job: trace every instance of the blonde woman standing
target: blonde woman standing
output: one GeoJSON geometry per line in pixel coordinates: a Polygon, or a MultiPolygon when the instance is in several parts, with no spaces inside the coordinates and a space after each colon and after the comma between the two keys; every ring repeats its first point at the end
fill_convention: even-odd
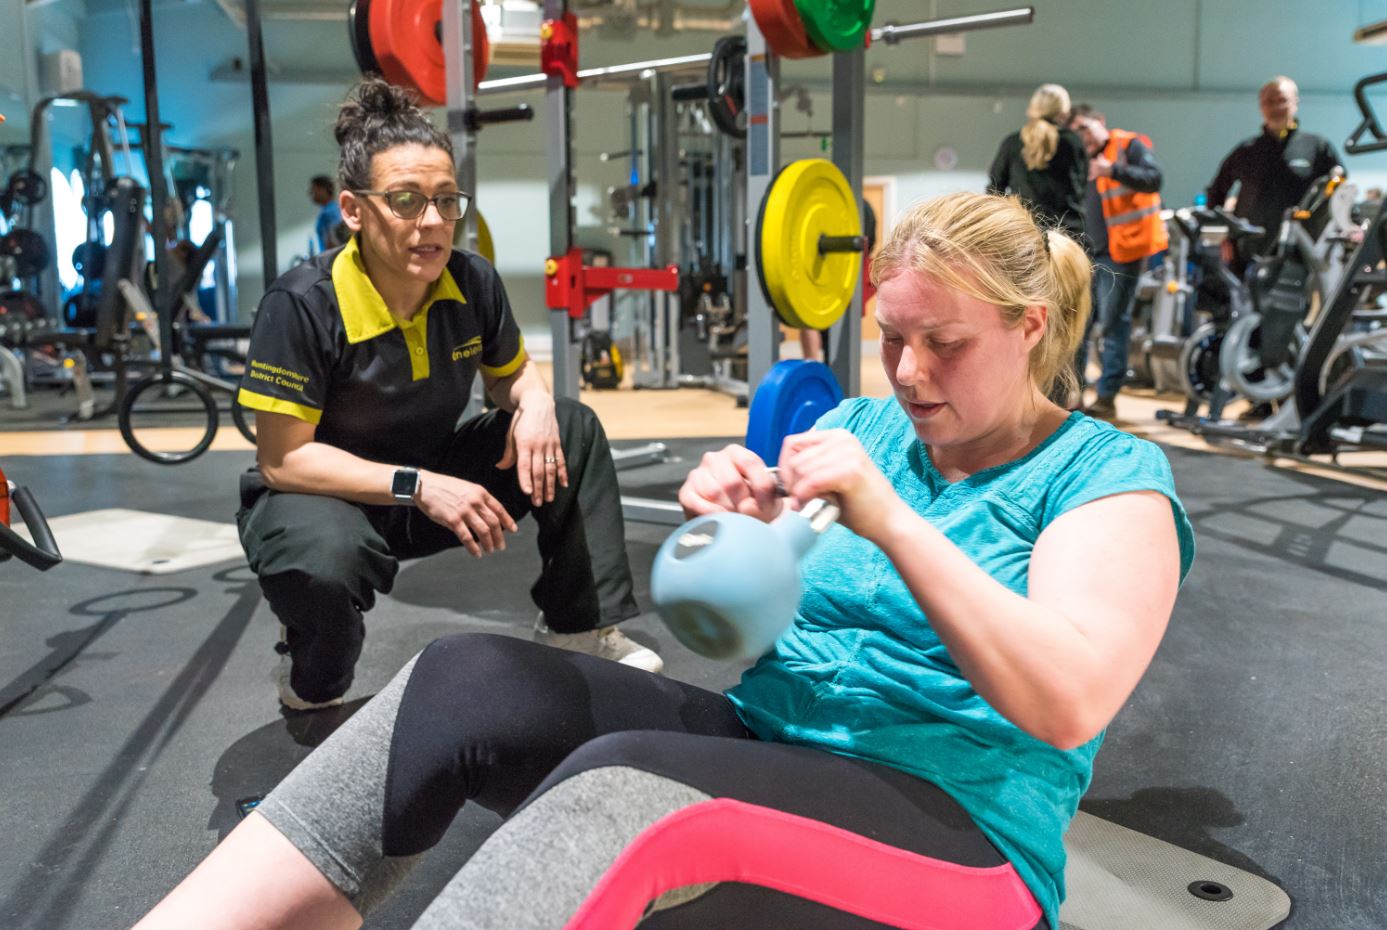
{"type": "Polygon", "coordinates": [[[1042,225],[1058,227],[1080,242],[1084,242],[1084,202],[1088,159],[1082,140],[1066,127],[1070,109],[1070,97],[1065,88],[1057,84],[1043,84],[1033,93],[1027,109],[1027,122],[1019,131],[1009,135],[1002,141],[989,173],[988,193],[1017,195],[1042,225]]]}

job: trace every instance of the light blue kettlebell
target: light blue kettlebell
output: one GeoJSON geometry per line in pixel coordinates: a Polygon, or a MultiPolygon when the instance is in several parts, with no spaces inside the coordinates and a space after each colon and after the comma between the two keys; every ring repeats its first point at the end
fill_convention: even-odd
{"type": "Polygon", "coordinates": [[[714,659],[749,659],[761,656],[792,623],[801,597],[800,559],[838,517],[839,507],[824,500],[813,500],[798,512],[787,510],[770,524],[743,514],[726,512],[697,517],[683,524],[664,542],[653,563],[652,596],[658,612],[675,636],[692,651],[714,659]]]}

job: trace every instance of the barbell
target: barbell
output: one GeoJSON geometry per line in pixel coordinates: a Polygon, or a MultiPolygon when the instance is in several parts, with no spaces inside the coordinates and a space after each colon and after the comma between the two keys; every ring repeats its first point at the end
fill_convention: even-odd
{"type": "Polygon", "coordinates": [[[834,324],[848,307],[861,280],[862,262],[868,239],[863,233],[861,206],[843,173],[827,159],[803,159],[784,166],[771,183],[759,209],[756,228],[758,275],[767,298],[786,325],[823,330],[834,324]]]}

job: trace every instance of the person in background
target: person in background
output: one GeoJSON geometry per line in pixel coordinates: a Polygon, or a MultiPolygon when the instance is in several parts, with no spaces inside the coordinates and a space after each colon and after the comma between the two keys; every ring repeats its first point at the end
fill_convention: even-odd
{"type": "Polygon", "coordinates": [[[1313,183],[1341,164],[1333,145],[1324,137],[1302,130],[1297,120],[1299,99],[1297,84],[1287,76],[1277,76],[1266,83],[1259,91],[1259,103],[1263,119],[1262,132],[1238,143],[1224,159],[1206,192],[1210,206],[1224,206],[1237,183],[1238,187],[1233,213],[1266,230],[1264,236],[1242,239],[1231,262],[1234,272],[1242,276],[1253,256],[1261,254],[1274,244],[1285,211],[1298,203],[1313,183]]]}
{"type": "Polygon", "coordinates": [[[1042,225],[1061,229],[1077,241],[1085,242],[1084,194],[1088,179],[1087,154],[1080,138],[1067,128],[1071,99],[1065,88],[1057,84],[1043,84],[1033,93],[1026,112],[1027,121],[1022,128],[1003,139],[989,171],[988,193],[1016,194],[1042,225]]]}
{"type": "MultiPolygon", "coordinates": [[[[1089,319],[1089,332],[1096,322],[1101,332],[1100,358],[1101,374],[1096,386],[1096,399],[1084,411],[1091,416],[1109,420],[1116,417],[1115,399],[1127,375],[1132,312],[1139,278],[1148,259],[1169,247],[1161,209],[1160,189],[1163,174],[1154,159],[1149,138],[1138,133],[1107,127],[1105,115],[1086,103],[1074,107],[1069,127],[1081,137],[1089,157],[1085,224],[1095,266],[1093,312],[1089,319]]],[[[1076,371],[1082,392],[1090,342],[1087,332],[1076,357],[1076,371]]]]}
{"type": "Polygon", "coordinates": [[[314,226],[314,235],[315,252],[323,252],[345,243],[347,237],[343,225],[341,209],[335,193],[335,182],[327,175],[317,175],[310,180],[309,195],[313,203],[320,207],[314,226]]]}

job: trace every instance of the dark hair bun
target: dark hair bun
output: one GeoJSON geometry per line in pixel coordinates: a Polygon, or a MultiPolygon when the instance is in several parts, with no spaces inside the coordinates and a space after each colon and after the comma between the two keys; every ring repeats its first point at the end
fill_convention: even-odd
{"type": "Polygon", "coordinates": [[[363,189],[369,186],[372,160],[376,154],[398,145],[413,144],[439,148],[452,156],[451,140],[433,124],[429,116],[419,105],[414,91],[393,85],[377,75],[365,77],[353,88],[339,109],[334,129],[334,136],[340,148],[339,176],[345,190],[363,189]]]}
{"type": "Polygon", "coordinates": [[[334,133],[339,146],[360,139],[361,135],[388,123],[426,119],[410,91],[387,82],[379,77],[371,76],[363,79],[340,107],[334,133]]]}

